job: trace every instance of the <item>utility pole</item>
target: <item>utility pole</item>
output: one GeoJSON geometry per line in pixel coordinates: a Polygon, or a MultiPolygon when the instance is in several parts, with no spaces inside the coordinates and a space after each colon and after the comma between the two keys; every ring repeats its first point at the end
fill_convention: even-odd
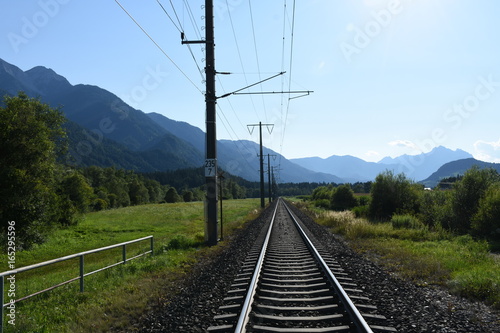
{"type": "MultiPolygon", "coordinates": [[[[262,127],[263,125],[269,128],[269,126],[274,127],[274,124],[262,124],[260,121],[259,124],[251,124],[246,126],[248,127],[252,127],[259,126],[260,146],[260,185],[261,203],[261,207],[264,208],[265,206],[265,199],[264,178],[264,169],[263,154],[262,133],[262,127]]],[[[270,132],[271,134],[272,130],[272,128],[270,132]]]]}
{"type": "Polygon", "coordinates": [[[205,231],[205,240],[209,246],[217,245],[218,239],[218,223],[217,219],[218,215],[217,208],[217,172],[216,129],[216,105],[215,78],[216,72],[215,68],[214,33],[213,8],[213,0],[205,0],[205,40],[193,41],[184,40],[185,34],[181,33],[182,44],[206,44],[206,65],[205,69],[206,79],[206,91],[205,95],[206,109],[206,157],[204,166],[205,168],[206,190],[207,192],[205,204],[205,216],[206,220],[205,231]]]}
{"type": "Polygon", "coordinates": [[[267,154],[268,158],[268,185],[269,203],[273,202],[272,201],[272,194],[271,177],[271,172],[272,168],[270,162],[270,158],[271,156],[276,157],[276,155],[272,154],[267,154]]]}
{"type": "Polygon", "coordinates": [[[206,22],[205,31],[206,53],[206,65],[205,69],[206,77],[206,92],[205,96],[206,102],[206,151],[205,172],[207,192],[207,230],[205,238],[209,246],[217,245],[218,230],[217,215],[217,162],[216,139],[216,105],[215,82],[215,52],[213,10],[213,0],[205,0],[205,18],[206,22]]]}
{"type": "Polygon", "coordinates": [[[278,188],[274,174],[275,170],[277,171],[282,170],[278,167],[273,167],[271,168],[272,176],[272,185],[273,199],[277,199],[276,198],[278,195],[278,188]]]}

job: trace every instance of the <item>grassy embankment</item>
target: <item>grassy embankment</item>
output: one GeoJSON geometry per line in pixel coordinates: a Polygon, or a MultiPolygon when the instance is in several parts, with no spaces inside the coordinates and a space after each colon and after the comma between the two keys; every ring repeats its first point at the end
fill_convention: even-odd
{"type": "Polygon", "coordinates": [[[298,203],[301,207],[319,223],[328,227],[335,233],[343,235],[357,251],[367,255],[380,263],[390,270],[421,285],[438,285],[447,287],[454,293],[473,299],[484,301],[500,310],[500,255],[490,254],[488,244],[484,241],[478,241],[467,235],[463,236],[457,236],[443,230],[430,230],[421,224],[417,223],[407,223],[398,219],[391,222],[377,223],[372,223],[362,218],[358,218],[350,211],[336,212],[313,208],[303,203],[298,203]]]}
{"type": "MultiPolygon", "coordinates": [[[[203,246],[204,232],[203,203],[158,204],[130,207],[87,214],[81,224],[54,232],[47,242],[28,251],[18,252],[16,256],[16,268],[75,253],[123,242],[150,235],[155,237],[154,256],[146,256],[89,276],[85,278],[85,292],[80,294],[78,281],[56,289],[17,304],[15,326],[10,325],[4,316],[4,332],[106,332],[113,328],[126,330],[131,324],[131,318],[137,318],[146,310],[149,303],[157,299],[184,276],[192,263],[218,251],[225,245],[222,241],[220,246],[209,248],[203,246]]],[[[79,275],[79,260],[74,259],[40,269],[18,274],[16,278],[16,299],[79,275]]],[[[248,221],[256,217],[259,202],[255,199],[224,201],[224,236],[229,235],[248,221]]],[[[85,268],[86,272],[120,261],[122,256],[121,248],[85,256],[85,268]]],[[[128,258],[149,248],[149,241],[127,247],[128,258]]],[[[0,270],[7,271],[5,255],[0,270]]]]}

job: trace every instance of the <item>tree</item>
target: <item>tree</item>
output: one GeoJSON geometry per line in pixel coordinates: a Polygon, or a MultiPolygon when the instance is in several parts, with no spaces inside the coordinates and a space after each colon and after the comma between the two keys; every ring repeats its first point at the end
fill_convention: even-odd
{"type": "Polygon", "coordinates": [[[354,193],[350,186],[346,184],[338,186],[335,190],[332,195],[331,203],[331,207],[333,210],[340,211],[347,210],[351,209],[356,206],[358,202],[354,195],[354,193]]]}
{"type": "Polygon", "coordinates": [[[148,190],[144,184],[137,177],[133,179],[132,179],[130,183],[129,184],[129,194],[130,200],[132,205],[138,205],[146,203],[149,203],[149,194],[148,190]]]}
{"type": "Polygon", "coordinates": [[[417,185],[407,179],[403,173],[396,175],[391,171],[388,170],[378,175],[372,185],[371,190],[372,199],[369,208],[369,216],[376,219],[390,219],[394,213],[403,214],[410,214],[417,213],[419,208],[419,197],[417,185]]]}
{"type": "Polygon", "coordinates": [[[500,180],[499,174],[493,169],[481,169],[474,165],[471,169],[467,170],[462,179],[461,179],[455,183],[452,199],[453,218],[450,220],[450,224],[448,227],[457,231],[460,233],[467,233],[471,228],[471,222],[479,207],[479,203],[485,194],[488,188],[494,183],[500,180]]]}
{"type": "Polygon", "coordinates": [[[181,201],[181,197],[178,194],[175,188],[172,187],[167,190],[165,197],[165,202],[170,203],[174,203],[179,202],[181,201]]]}
{"type": "Polygon", "coordinates": [[[194,196],[192,191],[185,190],[187,191],[184,191],[182,195],[184,202],[190,202],[194,200],[194,196]]]}
{"type": "Polygon", "coordinates": [[[472,230],[479,235],[496,241],[500,241],[500,183],[496,183],[488,188],[484,196],[480,200],[478,210],[472,221],[472,230]]]}
{"type": "Polygon", "coordinates": [[[56,157],[63,152],[66,146],[64,141],[65,133],[62,127],[65,119],[60,110],[51,108],[37,99],[29,98],[25,93],[20,93],[17,97],[4,97],[4,107],[0,107],[0,214],[2,230],[6,230],[8,221],[15,221],[16,231],[16,243],[19,248],[27,247],[34,243],[41,242],[52,221],[60,209],[59,202],[55,190],[55,179],[56,157]]]}
{"type": "Polygon", "coordinates": [[[92,187],[89,184],[86,178],[79,172],[75,171],[71,171],[69,175],[64,178],[59,186],[60,186],[61,192],[60,194],[70,200],[71,203],[75,208],[78,213],[83,213],[87,212],[92,201],[94,194],[92,187]]]}

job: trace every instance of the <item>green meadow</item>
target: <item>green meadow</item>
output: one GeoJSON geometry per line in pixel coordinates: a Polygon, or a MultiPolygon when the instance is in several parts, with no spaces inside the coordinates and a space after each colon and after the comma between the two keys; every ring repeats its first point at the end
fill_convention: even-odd
{"type": "MultiPolygon", "coordinates": [[[[131,324],[131,318],[138,318],[148,307],[151,301],[159,298],[165,290],[175,290],[175,284],[188,273],[190,265],[203,256],[217,253],[226,244],[223,240],[218,246],[209,248],[204,246],[204,208],[202,202],[168,204],[153,204],[102,211],[86,214],[78,225],[54,231],[46,242],[29,250],[16,253],[16,264],[17,268],[71,254],[120,243],[150,235],[154,235],[154,256],[148,255],[85,277],[85,291],[80,293],[78,280],[69,284],[16,304],[15,326],[8,323],[4,315],[4,332],[107,332],[112,328],[126,330],[131,324]]],[[[60,263],[16,275],[16,299],[75,277],[79,276],[79,259],[72,259],[60,263]]],[[[246,222],[255,218],[260,212],[258,199],[224,200],[223,215],[223,228],[226,240],[246,222]]],[[[120,261],[122,257],[122,248],[118,248],[85,256],[85,273],[120,261]]],[[[150,246],[149,240],[127,246],[127,258],[148,250],[150,246]]],[[[7,271],[7,259],[4,254],[0,270],[7,271]]],[[[9,300],[5,292],[5,303],[9,300]]]]}

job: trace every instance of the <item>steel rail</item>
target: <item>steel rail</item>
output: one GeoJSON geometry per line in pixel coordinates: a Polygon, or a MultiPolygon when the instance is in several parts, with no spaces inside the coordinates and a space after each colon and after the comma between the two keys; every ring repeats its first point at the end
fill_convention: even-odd
{"type": "Polygon", "coordinates": [[[313,253],[316,258],[323,268],[324,272],[325,272],[332,283],[338,294],[343,305],[353,321],[354,324],[358,330],[358,332],[367,333],[374,333],[370,327],[354,304],[345,291],[337,279],[315,247],[287,205],[283,202],[284,206],[293,220],[300,234],[304,240],[307,246],[313,253]]]}
{"type": "Polygon", "coordinates": [[[263,263],[273,226],[277,210],[281,200],[280,198],[275,207],[271,221],[259,256],[249,287],[247,294],[240,313],[236,327],[234,333],[241,333],[246,332],[246,326],[249,320],[249,315],[251,310],[251,306],[256,292],[257,286],[261,272],[262,265],[263,263]]]}

